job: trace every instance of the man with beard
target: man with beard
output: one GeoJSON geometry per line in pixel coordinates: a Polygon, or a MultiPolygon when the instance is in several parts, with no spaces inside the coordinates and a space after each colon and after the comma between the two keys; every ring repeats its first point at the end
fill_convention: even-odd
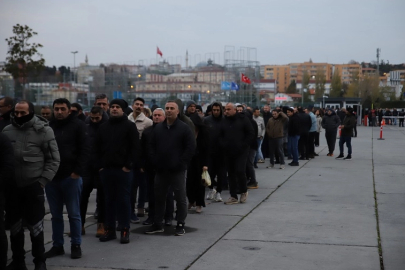
{"type": "Polygon", "coordinates": [[[329,150],[327,156],[333,156],[334,149],[335,149],[337,130],[340,124],[340,119],[332,109],[327,109],[327,113],[325,115],[322,120],[322,126],[325,130],[325,136],[329,150]]]}
{"type": "Polygon", "coordinates": [[[229,102],[225,107],[225,117],[220,126],[220,141],[221,149],[225,156],[225,161],[228,174],[229,182],[230,196],[225,203],[228,205],[246,202],[248,194],[247,189],[247,180],[245,172],[249,148],[251,142],[254,138],[254,133],[253,128],[248,118],[243,113],[238,113],[235,104],[229,102]],[[238,201],[237,190],[241,193],[240,201],[238,201]]]}
{"type": "Polygon", "coordinates": [[[52,231],[53,247],[44,255],[49,258],[65,254],[64,247],[64,230],[63,205],[65,205],[68,213],[71,236],[71,259],[81,258],[82,254],[81,245],[82,240],[81,235],[81,227],[80,202],[83,182],[82,177],[88,160],[90,147],[87,141],[87,130],[85,124],[70,113],[71,103],[66,98],[60,98],[53,101],[54,119],[49,123],[54,132],[60,155],[60,166],[52,182],[48,183],[45,187],[47,198],[52,216],[52,231]]]}
{"type": "Polygon", "coordinates": [[[115,99],[110,102],[110,117],[107,122],[100,126],[96,135],[95,143],[97,158],[97,167],[99,171],[104,190],[106,214],[105,219],[105,234],[98,239],[102,242],[105,242],[116,239],[116,234],[115,223],[117,219],[121,227],[121,234],[120,243],[123,244],[129,243],[130,215],[131,215],[130,196],[132,177],[132,170],[134,163],[138,163],[138,156],[140,153],[139,138],[139,134],[134,123],[128,120],[128,117],[124,114],[127,104],[123,99],[115,99]]]}
{"type": "Polygon", "coordinates": [[[11,120],[12,124],[4,128],[3,132],[13,143],[14,150],[15,182],[11,183],[9,191],[9,202],[10,207],[8,212],[11,226],[10,231],[10,237],[11,247],[13,254],[13,260],[7,269],[26,269],[25,260],[23,219],[27,222],[27,226],[30,232],[32,247],[32,254],[34,258],[35,269],[46,269],[44,252],[45,250],[44,243],[43,220],[45,213],[45,209],[44,204],[45,200],[43,187],[49,183],[54,177],[59,166],[60,160],[58,148],[53,131],[49,126],[47,121],[41,117],[34,115],[34,105],[28,101],[22,100],[16,104],[14,111],[11,115],[11,120]]]}
{"type": "MultiPolygon", "coordinates": [[[[140,221],[138,217],[143,217],[145,214],[144,205],[146,200],[147,192],[147,185],[145,173],[140,171],[139,164],[135,164],[135,168],[133,170],[133,185],[131,189],[131,223],[139,223],[140,221]],[[137,213],[135,213],[135,207],[137,195],[138,188],[139,186],[139,193],[138,202],[137,213]]],[[[134,99],[132,106],[133,112],[128,116],[128,120],[134,122],[137,128],[139,135],[139,139],[141,139],[143,131],[147,128],[153,125],[152,120],[145,116],[143,112],[145,100],[139,97],[134,99]]]]}
{"type": "Polygon", "coordinates": [[[223,186],[226,180],[226,173],[223,153],[220,149],[219,143],[220,129],[221,124],[223,120],[222,105],[218,102],[214,102],[212,105],[212,115],[205,117],[204,121],[209,127],[210,140],[209,161],[208,169],[212,182],[211,186],[209,186],[209,191],[206,198],[208,200],[214,200],[218,202],[222,202],[221,194],[223,186]],[[213,180],[216,178],[217,179],[216,186],[216,190],[214,187],[215,184],[213,180]]]}

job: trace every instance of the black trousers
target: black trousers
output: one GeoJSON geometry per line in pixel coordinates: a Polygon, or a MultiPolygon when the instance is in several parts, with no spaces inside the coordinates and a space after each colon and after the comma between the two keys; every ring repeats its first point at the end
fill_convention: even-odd
{"type": "Polygon", "coordinates": [[[214,153],[216,154],[211,154],[209,158],[209,164],[208,168],[209,174],[211,178],[212,184],[209,188],[212,189],[216,185],[216,191],[220,193],[222,192],[223,186],[226,182],[226,171],[224,161],[224,156],[219,153],[214,153]],[[216,184],[215,182],[215,177],[216,179],[216,184]]]}
{"type": "Polygon", "coordinates": [[[176,202],[177,210],[177,223],[184,224],[187,216],[187,208],[186,185],[186,178],[185,171],[181,171],[177,172],[157,172],[155,176],[154,191],[155,189],[155,214],[154,221],[156,225],[161,225],[165,214],[166,204],[166,195],[168,194],[170,187],[172,188],[176,202]]]}
{"type": "Polygon", "coordinates": [[[308,151],[307,155],[314,155],[315,151],[315,140],[316,132],[309,132],[308,134],[307,149],[307,153],[308,151]]]}
{"type": "Polygon", "coordinates": [[[298,147],[299,153],[301,157],[309,158],[309,154],[310,154],[307,148],[308,142],[308,132],[305,132],[300,135],[300,138],[298,142],[298,147]]]}
{"type": "Polygon", "coordinates": [[[99,172],[92,172],[91,176],[82,176],[83,182],[83,187],[81,197],[80,208],[82,225],[84,226],[86,218],[86,215],[88,207],[89,198],[91,193],[96,186],[97,188],[97,206],[99,214],[98,217],[98,223],[104,223],[105,211],[105,203],[103,186],[99,177],[99,172]]]}
{"type": "Polygon", "coordinates": [[[0,270],[4,270],[6,268],[7,260],[7,256],[8,244],[7,237],[5,231],[4,212],[5,208],[4,199],[4,193],[2,189],[0,192],[0,270]]]}
{"type": "Polygon", "coordinates": [[[320,138],[320,133],[319,132],[315,132],[315,136],[314,141],[315,146],[319,146],[320,138]]]}
{"type": "MultiPolygon", "coordinates": [[[[148,204],[149,210],[148,214],[148,218],[153,221],[154,221],[155,213],[155,193],[154,189],[155,177],[155,172],[151,170],[150,172],[149,169],[146,173],[147,182],[148,186],[148,200],[149,198],[148,204]]],[[[167,194],[166,197],[166,208],[164,216],[165,221],[166,220],[172,220],[173,218],[174,206],[174,200],[173,191],[171,187],[170,186],[167,194]]]]}
{"type": "Polygon", "coordinates": [[[333,153],[335,149],[336,140],[337,132],[335,131],[326,131],[325,134],[325,136],[327,143],[329,151],[329,153],[333,153]]]}
{"type": "Polygon", "coordinates": [[[199,161],[199,159],[198,155],[194,155],[189,165],[187,172],[187,179],[186,184],[187,196],[189,203],[193,204],[194,202],[197,206],[201,206],[205,207],[205,188],[202,183],[202,177],[201,179],[202,171],[202,167],[199,161]]]}
{"type": "Polygon", "coordinates": [[[246,164],[248,156],[248,147],[239,154],[235,156],[233,155],[225,155],[225,161],[228,174],[229,188],[231,197],[238,198],[237,193],[239,187],[240,193],[247,193],[247,180],[245,172],[246,164]]]}
{"type": "Polygon", "coordinates": [[[23,225],[23,219],[26,221],[30,234],[32,245],[32,255],[34,258],[33,262],[36,264],[40,262],[45,262],[44,252],[45,252],[44,244],[43,221],[45,210],[44,204],[45,200],[44,195],[44,191],[39,182],[35,183],[23,188],[13,187],[10,190],[10,210],[9,215],[11,227],[10,228],[10,237],[11,249],[13,253],[12,257],[15,262],[19,263],[25,261],[25,256],[24,241],[25,239],[23,225]]]}

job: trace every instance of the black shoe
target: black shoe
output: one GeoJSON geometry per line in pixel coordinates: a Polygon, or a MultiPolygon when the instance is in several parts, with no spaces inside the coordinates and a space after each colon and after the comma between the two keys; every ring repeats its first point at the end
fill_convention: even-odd
{"type": "Polygon", "coordinates": [[[348,156],[343,159],[345,160],[352,160],[352,156],[350,155],[346,155],[348,156]]]}
{"type": "Polygon", "coordinates": [[[343,159],[344,157],[344,155],[343,154],[339,154],[339,156],[335,158],[338,159],[343,159]]]}
{"type": "Polygon", "coordinates": [[[247,184],[247,188],[250,189],[257,189],[258,187],[258,183],[256,182],[250,182],[247,184]]]}
{"type": "Polygon", "coordinates": [[[319,156],[320,155],[316,153],[312,154],[315,156],[319,156]]]}
{"type": "Polygon", "coordinates": [[[71,258],[73,259],[77,259],[82,257],[82,251],[80,245],[72,245],[71,248],[71,258]]]}
{"type": "Polygon", "coordinates": [[[154,224],[150,226],[145,232],[145,234],[152,234],[164,232],[164,230],[162,226],[160,225],[154,224]]]}
{"type": "Polygon", "coordinates": [[[46,258],[50,258],[62,255],[66,254],[65,253],[63,246],[58,247],[54,246],[49,250],[49,251],[44,253],[44,257],[46,258]]]}
{"type": "Polygon", "coordinates": [[[44,262],[37,262],[39,263],[35,263],[35,266],[34,270],[47,270],[46,263],[44,262]]]}
{"type": "Polygon", "coordinates": [[[167,226],[172,226],[172,224],[173,220],[171,219],[166,219],[164,223],[166,227],[167,226]]]}
{"type": "Polygon", "coordinates": [[[148,217],[142,224],[145,225],[152,225],[154,223],[152,219],[148,217]]]}
{"type": "Polygon", "coordinates": [[[127,228],[123,228],[123,230],[121,232],[121,236],[120,243],[122,244],[126,244],[130,242],[129,237],[129,229],[127,228]]]}
{"type": "Polygon", "coordinates": [[[14,261],[12,261],[6,268],[6,270],[28,270],[26,266],[25,262],[20,262],[18,263],[14,261]]]}
{"type": "Polygon", "coordinates": [[[254,163],[254,168],[258,168],[259,167],[255,164],[254,163]]]}
{"type": "Polygon", "coordinates": [[[292,162],[287,165],[294,166],[299,166],[299,163],[297,162],[292,162]]]}
{"type": "Polygon", "coordinates": [[[307,158],[303,157],[300,157],[299,160],[305,160],[307,158]]]}
{"type": "Polygon", "coordinates": [[[184,224],[180,223],[178,223],[175,230],[175,236],[181,236],[185,234],[184,224]]]}
{"type": "Polygon", "coordinates": [[[106,242],[117,238],[116,233],[116,231],[112,230],[109,228],[105,228],[104,235],[102,235],[99,239],[100,242],[106,242]]]}
{"type": "Polygon", "coordinates": [[[98,219],[99,214],[98,209],[97,207],[94,213],[94,218],[97,219],[98,219]]]}

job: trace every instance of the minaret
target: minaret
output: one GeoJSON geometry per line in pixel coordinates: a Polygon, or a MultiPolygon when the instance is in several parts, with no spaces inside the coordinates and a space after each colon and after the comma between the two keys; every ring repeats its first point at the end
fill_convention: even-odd
{"type": "Polygon", "coordinates": [[[186,50],[186,69],[188,69],[188,50],[186,50]]]}
{"type": "Polygon", "coordinates": [[[87,66],[88,64],[88,58],[86,53],[85,62],[87,66]]]}

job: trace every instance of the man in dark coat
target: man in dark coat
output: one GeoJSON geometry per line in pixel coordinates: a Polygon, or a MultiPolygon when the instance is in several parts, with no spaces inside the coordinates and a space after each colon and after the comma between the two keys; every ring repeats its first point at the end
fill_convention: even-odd
{"type": "Polygon", "coordinates": [[[352,152],[351,139],[353,135],[353,130],[356,124],[356,118],[351,107],[346,110],[346,116],[343,121],[341,126],[341,135],[339,141],[339,145],[340,153],[338,157],[336,159],[352,160],[352,152]],[[348,153],[347,157],[344,157],[344,146],[345,142],[348,149],[348,153]]]}
{"type": "MultiPolygon", "coordinates": [[[[268,137],[266,133],[263,139],[263,144],[262,142],[261,148],[264,160],[260,163],[264,163],[265,158],[268,158],[269,156],[269,152],[268,137]]],[[[270,110],[270,106],[268,105],[264,105],[262,115],[264,122],[265,127],[272,116],[272,114],[270,110]]]]}
{"type": "Polygon", "coordinates": [[[299,166],[298,158],[298,142],[300,137],[301,131],[301,126],[300,119],[297,112],[294,111],[294,108],[287,108],[287,116],[289,117],[288,126],[288,150],[289,156],[292,156],[293,160],[292,162],[287,165],[294,166],[299,166]]]}
{"type": "Polygon", "coordinates": [[[219,145],[220,127],[222,122],[224,118],[222,110],[222,105],[218,102],[214,102],[212,105],[212,114],[204,118],[204,122],[208,125],[209,129],[210,138],[209,161],[208,169],[212,182],[211,186],[209,186],[209,191],[206,199],[210,200],[214,200],[218,202],[223,202],[221,194],[223,187],[226,183],[226,171],[224,161],[224,157],[219,145]],[[214,189],[215,184],[214,179],[217,179],[216,184],[216,189],[214,189]]]}
{"type": "Polygon", "coordinates": [[[81,240],[82,229],[80,210],[80,202],[83,182],[82,178],[89,156],[90,147],[88,143],[87,130],[84,122],[71,115],[70,109],[72,104],[66,98],[60,98],[53,101],[54,119],[49,123],[54,132],[60,155],[60,166],[52,182],[48,183],[45,187],[47,197],[52,217],[52,231],[53,247],[44,255],[49,258],[64,254],[64,234],[63,206],[65,203],[69,218],[71,237],[71,259],[81,258],[82,254],[81,247],[81,240]]]}
{"type": "Polygon", "coordinates": [[[225,203],[226,205],[241,203],[245,203],[248,195],[247,188],[247,180],[245,170],[250,144],[255,137],[254,131],[251,123],[247,117],[242,113],[237,113],[236,105],[232,103],[228,103],[225,107],[225,117],[221,124],[220,131],[220,141],[221,149],[224,153],[229,182],[230,196],[225,203]],[[238,187],[241,194],[240,201],[238,201],[237,191],[238,187]]]}
{"type": "Polygon", "coordinates": [[[332,109],[328,109],[325,115],[322,119],[322,126],[325,130],[325,136],[329,150],[327,156],[333,156],[334,149],[335,149],[337,130],[340,124],[340,119],[332,109]]]}
{"type": "Polygon", "coordinates": [[[14,167],[14,151],[11,143],[7,136],[0,132],[0,269],[6,269],[7,257],[8,244],[7,237],[5,231],[4,215],[5,205],[5,196],[6,186],[7,186],[14,181],[14,176],[15,172],[14,167]]]}
{"type": "Polygon", "coordinates": [[[0,99],[0,133],[4,128],[4,127],[10,124],[11,123],[10,116],[14,103],[13,99],[10,97],[3,97],[1,98],[0,99]]]}
{"type": "Polygon", "coordinates": [[[187,213],[187,204],[185,178],[187,168],[190,161],[195,152],[196,142],[195,137],[189,126],[179,119],[179,108],[175,101],[168,101],[165,106],[165,111],[166,117],[165,121],[156,125],[150,141],[149,150],[149,159],[152,163],[156,171],[155,184],[155,217],[154,224],[144,233],[149,234],[159,233],[164,231],[162,225],[165,209],[166,195],[170,186],[172,186],[177,204],[177,225],[175,231],[175,236],[180,236],[185,234],[184,226],[187,213]]]}
{"type": "Polygon", "coordinates": [[[298,107],[298,114],[297,114],[300,119],[301,125],[301,129],[300,136],[298,144],[299,150],[300,155],[301,155],[300,159],[303,160],[309,160],[309,158],[311,154],[308,148],[309,131],[310,131],[312,125],[312,121],[310,116],[306,113],[302,107],[298,107]]]}
{"type": "Polygon", "coordinates": [[[115,223],[117,219],[121,229],[121,234],[120,243],[124,244],[129,243],[130,218],[131,214],[130,198],[132,182],[132,173],[133,165],[138,163],[140,153],[139,134],[137,129],[134,123],[130,121],[124,113],[127,103],[121,99],[115,99],[110,102],[110,117],[107,122],[101,125],[97,132],[95,142],[95,151],[97,155],[97,167],[99,171],[104,190],[106,214],[105,219],[105,234],[98,239],[102,242],[110,241],[116,238],[115,223]]]}

